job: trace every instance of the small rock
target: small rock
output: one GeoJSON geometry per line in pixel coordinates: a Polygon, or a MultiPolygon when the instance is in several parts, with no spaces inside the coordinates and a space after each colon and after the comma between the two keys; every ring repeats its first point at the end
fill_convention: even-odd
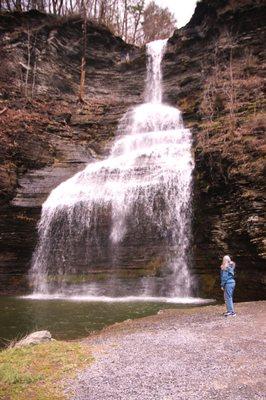
{"type": "Polygon", "coordinates": [[[48,342],[52,340],[51,332],[43,330],[45,331],[37,331],[32,333],[21,340],[13,347],[18,348],[19,348],[24,346],[40,344],[41,343],[48,342]]]}

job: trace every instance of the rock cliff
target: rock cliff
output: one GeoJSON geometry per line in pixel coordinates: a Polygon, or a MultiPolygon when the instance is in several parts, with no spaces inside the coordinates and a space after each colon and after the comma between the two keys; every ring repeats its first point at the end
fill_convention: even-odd
{"type": "Polygon", "coordinates": [[[21,291],[27,288],[26,276],[37,237],[36,227],[40,214],[41,205],[53,188],[83,168],[88,161],[99,159],[106,153],[115,133],[118,122],[128,108],[142,101],[145,76],[145,51],[126,44],[103,26],[88,21],[86,81],[86,104],[78,104],[77,98],[82,47],[82,21],[78,18],[60,19],[32,11],[24,14],[16,13],[0,15],[1,58],[0,75],[0,114],[1,132],[0,155],[0,187],[1,191],[0,218],[1,243],[0,248],[0,291],[6,293],[21,291]]]}
{"type": "Polygon", "coordinates": [[[265,31],[265,5],[264,1],[202,0],[197,6],[194,14],[187,26],[175,32],[169,42],[164,64],[165,100],[172,104],[181,108],[187,125],[193,130],[195,158],[196,163],[194,185],[194,264],[203,290],[210,294],[219,290],[219,281],[216,277],[219,260],[225,254],[230,254],[237,262],[238,294],[239,298],[248,295],[261,297],[265,285],[265,273],[262,266],[265,261],[265,237],[263,211],[264,207],[263,199],[265,158],[265,138],[264,134],[265,112],[265,105],[263,89],[263,79],[264,69],[263,62],[265,31]]]}
{"type": "MultiPolygon", "coordinates": [[[[1,293],[28,290],[25,275],[29,267],[31,254],[36,243],[36,227],[40,214],[40,207],[50,191],[61,182],[83,168],[84,164],[105,155],[113,138],[120,116],[131,106],[141,102],[145,81],[145,51],[128,45],[113,35],[104,27],[89,22],[86,79],[86,104],[77,104],[81,51],[81,21],[77,18],[59,20],[40,13],[30,12],[25,14],[9,14],[0,16],[1,61],[0,70],[0,114],[1,132],[0,155],[0,188],[2,192],[0,208],[0,229],[1,233],[0,258],[1,293]]],[[[238,284],[237,295],[239,299],[264,297],[265,279],[263,273],[263,262],[265,258],[263,223],[263,157],[265,149],[263,119],[265,115],[262,91],[265,7],[263,1],[203,0],[197,6],[191,21],[184,28],[177,30],[169,40],[163,64],[164,100],[183,111],[185,123],[193,132],[196,167],[194,177],[194,219],[193,224],[194,272],[199,283],[199,293],[214,297],[219,291],[218,267],[220,258],[227,253],[231,254],[238,266],[237,272],[238,284]]],[[[154,259],[146,269],[157,271],[161,261],[154,259]]]]}

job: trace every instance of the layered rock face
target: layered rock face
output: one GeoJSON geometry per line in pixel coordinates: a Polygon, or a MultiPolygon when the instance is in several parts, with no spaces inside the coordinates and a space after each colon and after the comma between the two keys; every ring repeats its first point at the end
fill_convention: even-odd
{"type": "Polygon", "coordinates": [[[146,71],[145,51],[126,44],[104,27],[88,22],[85,104],[78,104],[77,99],[79,85],[82,48],[82,21],[77,18],[61,20],[35,12],[22,14],[8,14],[0,17],[1,52],[0,81],[1,85],[0,93],[1,99],[0,113],[1,133],[0,155],[1,159],[0,172],[0,186],[1,190],[0,219],[1,240],[0,249],[0,289],[1,293],[27,290],[26,274],[29,268],[31,256],[36,243],[37,235],[36,228],[42,204],[52,189],[60,183],[84,168],[87,162],[102,158],[106,153],[115,134],[118,122],[127,109],[142,101],[146,71]]]}
{"type": "MultiPolygon", "coordinates": [[[[145,51],[128,45],[102,27],[89,23],[86,77],[86,104],[77,104],[77,96],[80,76],[79,71],[82,48],[82,24],[79,19],[59,20],[39,13],[32,12],[24,14],[13,14],[0,17],[1,60],[0,71],[0,115],[1,131],[0,154],[0,188],[2,192],[0,208],[0,293],[22,292],[27,289],[26,275],[37,237],[36,227],[40,214],[41,205],[53,188],[83,168],[87,162],[99,159],[107,154],[120,118],[129,107],[142,102],[145,83],[146,67],[145,51]]],[[[193,230],[194,270],[200,294],[215,297],[220,293],[218,268],[223,255],[229,253],[237,264],[237,299],[263,298],[265,286],[263,263],[265,255],[263,236],[263,153],[265,149],[263,123],[264,114],[262,93],[265,8],[262,1],[204,0],[199,3],[189,24],[176,32],[169,41],[163,63],[164,101],[182,110],[186,126],[193,130],[195,161],[194,184],[194,225],[193,230]]],[[[164,260],[155,257],[157,248],[147,249],[143,257],[152,259],[139,274],[159,273],[164,260]]],[[[131,270],[123,270],[122,278],[130,276],[131,270]]]]}
{"type": "Polygon", "coordinates": [[[265,148],[264,126],[265,118],[265,111],[263,99],[263,58],[265,31],[265,2],[255,1],[204,0],[197,5],[194,15],[187,26],[177,31],[169,41],[164,63],[165,100],[174,105],[179,106],[183,112],[186,124],[193,130],[196,167],[194,178],[194,266],[202,291],[212,295],[219,291],[218,268],[223,254],[229,254],[236,260],[238,285],[236,293],[238,298],[261,297],[265,295],[265,273],[262,266],[265,261],[265,243],[263,211],[263,176],[265,148]]]}

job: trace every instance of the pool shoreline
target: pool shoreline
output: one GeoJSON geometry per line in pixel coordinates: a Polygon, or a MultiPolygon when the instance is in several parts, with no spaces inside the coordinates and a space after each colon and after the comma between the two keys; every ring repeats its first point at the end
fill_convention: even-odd
{"type": "Polygon", "coordinates": [[[195,308],[215,303],[207,300],[183,299],[183,304],[179,299],[175,299],[163,298],[127,298],[113,299],[95,298],[91,302],[86,298],[75,297],[70,299],[62,298],[54,298],[46,299],[21,296],[15,297],[8,296],[4,297],[0,297],[0,347],[4,347],[6,342],[22,337],[34,331],[41,330],[46,330],[50,331],[53,337],[58,340],[76,340],[86,338],[91,332],[100,331],[106,327],[129,319],[134,320],[143,317],[157,314],[160,310],[167,309],[178,309],[195,308]]]}

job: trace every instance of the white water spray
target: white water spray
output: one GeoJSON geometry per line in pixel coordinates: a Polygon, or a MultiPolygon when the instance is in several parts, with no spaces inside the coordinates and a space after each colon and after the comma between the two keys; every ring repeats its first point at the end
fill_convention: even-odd
{"type": "Polygon", "coordinates": [[[54,189],[42,207],[42,215],[39,224],[39,242],[34,254],[30,277],[35,293],[47,295],[58,293],[65,295],[108,296],[148,296],[185,297],[191,295],[191,281],[188,265],[190,231],[191,185],[193,162],[191,151],[191,135],[189,130],[184,129],[180,113],[177,109],[162,104],[161,63],[166,41],[156,41],[147,45],[148,60],[146,90],[146,103],[127,112],[120,122],[118,129],[118,137],[114,143],[109,157],[105,160],[89,164],[85,169],[54,189]],[[121,277],[121,272],[131,270],[143,259],[147,264],[152,260],[160,260],[160,268],[155,273],[145,277],[131,279],[121,277]],[[107,273],[110,278],[99,279],[99,273],[107,273]],[[85,276],[90,278],[84,281],[85,276]]]}

